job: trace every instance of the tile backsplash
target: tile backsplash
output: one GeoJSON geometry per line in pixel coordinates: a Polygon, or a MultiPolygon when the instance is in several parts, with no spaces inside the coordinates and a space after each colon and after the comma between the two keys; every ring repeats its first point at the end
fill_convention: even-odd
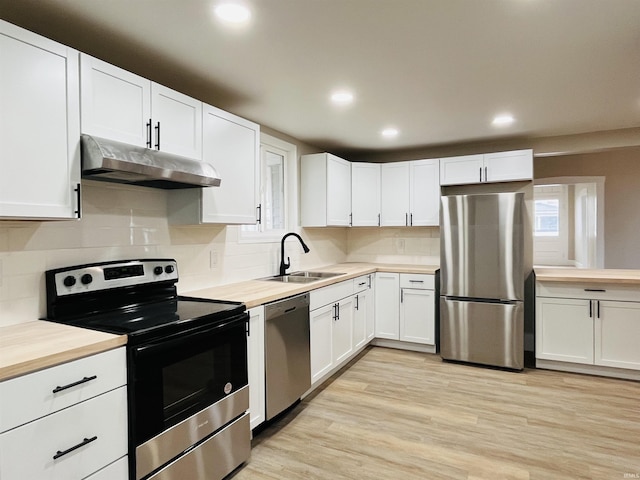
{"type": "Polygon", "coordinates": [[[389,263],[412,264],[439,265],[440,245],[440,232],[439,227],[383,228],[365,228],[360,227],[348,229],[347,235],[347,262],[370,262],[389,263]]]}
{"type": "MultiPolygon", "coordinates": [[[[162,190],[94,182],[83,182],[83,218],[79,221],[0,221],[0,326],[34,320],[46,314],[44,271],[54,268],[101,261],[142,258],[176,258],[180,277],[178,288],[181,293],[201,288],[275,274],[279,266],[280,243],[241,243],[238,239],[239,227],[222,225],[170,226],[167,220],[167,192],[162,190]]],[[[309,268],[347,261],[347,230],[337,229],[291,229],[299,232],[312,251],[307,255],[291,241],[286,254],[291,257],[292,269],[309,268]]]]}

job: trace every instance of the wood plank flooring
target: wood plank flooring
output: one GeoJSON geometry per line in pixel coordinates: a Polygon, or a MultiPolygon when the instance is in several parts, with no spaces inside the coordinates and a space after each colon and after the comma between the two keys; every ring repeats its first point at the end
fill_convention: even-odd
{"type": "Polygon", "coordinates": [[[515,373],[442,362],[439,356],[377,347],[371,347],[350,366],[304,400],[284,417],[255,437],[250,461],[233,476],[234,480],[255,479],[403,479],[492,479],[611,479],[640,478],[640,382],[537,370],[515,373]]]}

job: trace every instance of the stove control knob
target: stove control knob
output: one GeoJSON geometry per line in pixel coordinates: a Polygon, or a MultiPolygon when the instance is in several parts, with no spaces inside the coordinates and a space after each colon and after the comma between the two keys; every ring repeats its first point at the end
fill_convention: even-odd
{"type": "Polygon", "coordinates": [[[63,283],[66,287],[71,287],[75,285],[76,283],[76,278],[70,275],[64,278],[63,283]]]}
{"type": "Polygon", "coordinates": [[[83,285],[87,285],[93,282],[93,278],[91,274],[83,274],[81,278],[81,282],[83,285]]]}
{"type": "Polygon", "coordinates": [[[156,266],[155,268],[154,266],[153,272],[155,275],[159,275],[163,273],[163,268],[160,266],[156,266]]]}
{"type": "Polygon", "coordinates": [[[166,273],[169,274],[173,273],[174,271],[175,270],[173,265],[167,265],[164,270],[165,270],[166,273]]]}

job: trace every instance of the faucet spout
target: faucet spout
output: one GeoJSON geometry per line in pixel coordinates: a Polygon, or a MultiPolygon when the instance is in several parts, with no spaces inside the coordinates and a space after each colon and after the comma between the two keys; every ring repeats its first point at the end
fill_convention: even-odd
{"type": "Polygon", "coordinates": [[[284,243],[286,238],[290,236],[296,237],[299,241],[303,249],[304,253],[308,253],[310,250],[303,240],[298,234],[293,232],[289,232],[282,237],[281,242],[281,258],[279,270],[279,275],[282,276],[286,275],[286,271],[290,266],[290,259],[288,256],[286,263],[285,260],[284,243]]]}

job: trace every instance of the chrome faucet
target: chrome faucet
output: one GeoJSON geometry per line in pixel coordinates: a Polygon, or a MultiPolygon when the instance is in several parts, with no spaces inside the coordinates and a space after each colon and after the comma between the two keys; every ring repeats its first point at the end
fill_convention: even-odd
{"type": "Polygon", "coordinates": [[[308,247],[302,239],[297,233],[291,232],[286,234],[282,237],[281,244],[281,258],[279,275],[282,276],[286,275],[286,271],[290,266],[290,259],[291,258],[287,257],[287,261],[285,264],[284,257],[284,243],[286,238],[290,236],[295,236],[299,241],[302,246],[304,253],[308,253],[310,251],[308,247]]]}

